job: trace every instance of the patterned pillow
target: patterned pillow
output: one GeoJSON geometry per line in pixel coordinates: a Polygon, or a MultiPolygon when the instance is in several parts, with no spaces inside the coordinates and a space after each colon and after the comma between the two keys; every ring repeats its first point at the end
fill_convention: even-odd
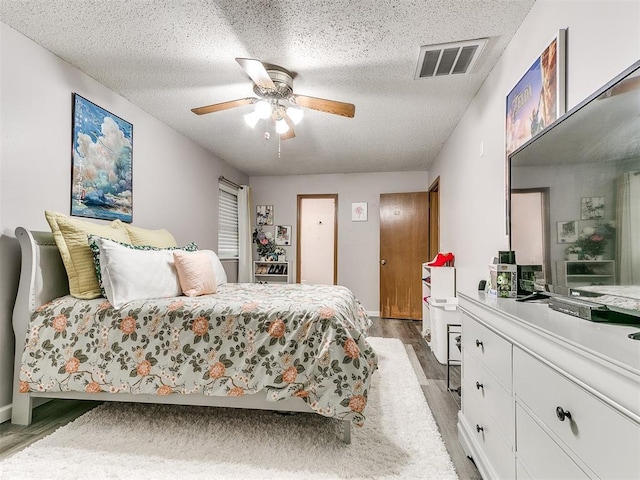
{"type": "MultiPolygon", "coordinates": [[[[97,239],[102,239],[104,238],[94,235],[88,235],[88,244],[93,256],[93,260],[101,294],[105,298],[106,294],[103,283],[100,262],[100,250],[97,239]]],[[[198,247],[196,243],[192,242],[182,247],[167,247],[163,248],[147,245],[136,245],[110,240],[124,247],[125,247],[135,250],[148,251],[171,250],[181,250],[189,252],[193,252],[198,251],[198,247]]]]}

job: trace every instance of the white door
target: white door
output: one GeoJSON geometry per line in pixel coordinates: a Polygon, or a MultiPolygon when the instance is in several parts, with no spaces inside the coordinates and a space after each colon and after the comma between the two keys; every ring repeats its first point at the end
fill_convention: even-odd
{"type": "Polygon", "coordinates": [[[336,268],[337,250],[336,246],[337,232],[337,195],[298,195],[298,262],[298,276],[297,281],[301,283],[334,285],[337,279],[336,268]]]}

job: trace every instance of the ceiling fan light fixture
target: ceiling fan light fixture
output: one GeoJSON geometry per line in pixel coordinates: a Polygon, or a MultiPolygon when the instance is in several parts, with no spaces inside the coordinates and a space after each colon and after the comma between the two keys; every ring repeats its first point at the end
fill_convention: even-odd
{"type": "Polygon", "coordinates": [[[277,133],[281,135],[287,133],[289,130],[289,126],[285,120],[281,118],[275,122],[275,128],[277,133]]]}
{"type": "Polygon", "coordinates": [[[291,120],[295,125],[299,124],[303,117],[304,113],[302,109],[297,107],[292,107],[292,106],[287,108],[286,112],[289,117],[291,120]]]}
{"type": "Polygon", "coordinates": [[[256,103],[255,110],[255,114],[261,119],[266,119],[270,117],[272,113],[272,109],[271,104],[265,100],[261,100],[256,103]]]}
{"type": "Polygon", "coordinates": [[[243,116],[245,122],[249,127],[254,128],[260,119],[260,118],[256,112],[254,111],[243,116]]]}

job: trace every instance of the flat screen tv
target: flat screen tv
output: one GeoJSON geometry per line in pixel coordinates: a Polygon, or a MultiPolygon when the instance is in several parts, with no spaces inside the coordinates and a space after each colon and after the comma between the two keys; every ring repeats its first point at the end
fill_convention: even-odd
{"type": "Polygon", "coordinates": [[[511,248],[519,265],[541,265],[538,289],[569,296],[589,296],[593,301],[608,304],[616,301],[621,308],[640,313],[640,61],[635,63],[611,81],[511,154],[508,159],[510,192],[508,204],[511,248]]]}

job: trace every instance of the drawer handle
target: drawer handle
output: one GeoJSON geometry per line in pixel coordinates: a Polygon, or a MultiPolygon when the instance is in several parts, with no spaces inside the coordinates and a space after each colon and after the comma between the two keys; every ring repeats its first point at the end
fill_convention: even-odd
{"type": "Polygon", "coordinates": [[[476,428],[477,432],[479,433],[484,431],[484,428],[480,426],[477,423],[476,428]]]}
{"type": "Polygon", "coordinates": [[[560,421],[564,421],[565,419],[566,418],[570,420],[571,420],[571,415],[570,411],[566,410],[565,410],[560,406],[559,405],[556,409],[556,413],[557,417],[560,421]]]}
{"type": "Polygon", "coordinates": [[[483,384],[478,382],[476,382],[476,388],[479,390],[484,388],[483,384]]]}
{"type": "Polygon", "coordinates": [[[480,348],[483,347],[483,342],[477,339],[476,340],[476,346],[480,348]]]}

